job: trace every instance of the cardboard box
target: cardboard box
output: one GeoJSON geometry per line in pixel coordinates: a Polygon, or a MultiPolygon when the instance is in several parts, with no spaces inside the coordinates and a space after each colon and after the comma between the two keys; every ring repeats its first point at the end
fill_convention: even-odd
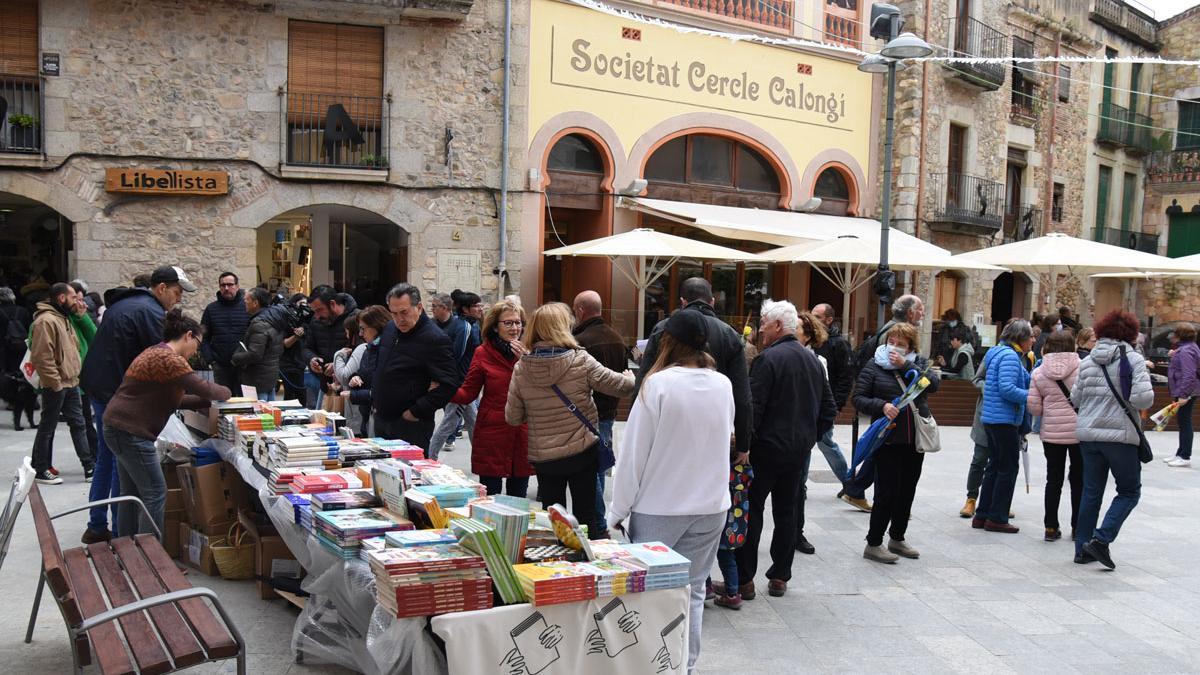
{"type": "Polygon", "coordinates": [[[164,476],[166,485],[168,490],[177,489],[181,488],[177,472],[177,468],[178,464],[173,462],[164,461],[161,466],[164,476]]]}
{"type": "MultiPolygon", "coordinates": [[[[209,536],[190,526],[187,530],[188,537],[184,552],[185,562],[205,574],[211,576],[220,576],[219,570],[216,565],[211,548],[210,541],[214,540],[223,541],[225,534],[209,536]]],[[[182,537],[185,526],[181,525],[180,532],[182,537]]],[[[183,542],[181,538],[181,546],[183,542]]]]}
{"type": "Polygon", "coordinates": [[[162,541],[163,549],[173,558],[179,558],[181,553],[180,543],[181,521],[177,518],[168,513],[164,519],[164,527],[162,541]]]}
{"type": "Polygon", "coordinates": [[[189,410],[181,410],[183,423],[190,429],[206,437],[213,437],[218,435],[218,426],[219,416],[214,406],[208,409],[199,411],[189,410]]]}
{"type": "Polygon", "coordinates": [[[237,508],[234,498],[234,490],[245,489],[235,471],[232,466],[223,462],[199,467],[184,463],[176,468],[181,486],[183,506],[193,527],[205,534],[225,534],[229,523],[237,519],[237,508]]]}
{"type": "MultiPolygon", "coordinates": [[[[167,490],[164,512],[180,511],[184,510],[182,490],[177,488],[167,490]]],[[[176,479],[178,479],[176,473],[176,479]]]]}
{"type": "Polygon", "coordinates": [[[243,514],[238,519],[255,542],[255,563],[256,587],[261,599],[271,599],[276,597],[274,589],[266,579],[277,576],[299,578],[304,577],[304,571],[282,538],[276,534],[269,534],[274,528],[258,526],[243,514]]]}

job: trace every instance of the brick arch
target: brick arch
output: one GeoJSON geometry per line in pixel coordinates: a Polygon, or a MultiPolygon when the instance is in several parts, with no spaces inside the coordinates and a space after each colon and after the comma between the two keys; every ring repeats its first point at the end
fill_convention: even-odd
{"type": "Polygon", "coordinates": [[[382,186],[374,193],[364,197],[361,184],[312,184],[276,182],[271,189],[255,200],[240,206],[229,215],[229,223],[235,227],[256,229],[269,220],[281,214],[305,207],[342,204],[372,212],[392,222],[410,234],[420,234],[437,216],[434,210],[395,190],[382,186]]]}
{"type": "Polygon", "coordinates": [[[605,192],[612,192],[614,183],[616,168],[618,164],[616,159],[604,138],[589,128],[581,127],[566,127],[553,134],[537,164],[541,178],[538,186],[540,190],[544,190],[550,183],[547,166],[550,153],[557,143],[568,135],[579,135],[590,141],[600,155],[604,168],[601,183],[601,190],[605,192]]]}
{"type": "Polygon", "coordinates": [[[638,175],[630,175],[624,170],[626,164],[624,148],[617,133],[608,123],[591,113],[577,111],[561,113],[552,117],[543,124],[531,141],[527,156],[527,166],[536,167],[541,175],[540,185],[544,187],[547,183],[546,172],[546,164],[550,151],[556,142],[568,134],[575,133],[583,135],[593,142],[606,161],[606,173],[604,185],[609,188],[615,185],[625,185],[638,175]]]}
{"type": "Polygon", "coordinates": [[[804,199],[812,198],[816,180],[825,169],[832,168],[838,170],[846,181],[850,192],[849,215],[861,216],[863,212],[863,190],[866,183],[864,172],[853,156],[841,149],[831,148],[823,151],[814,156],[805,169],[801,184],[805,192],[804,199]]]}
{"type": "Polygon", "coordinates": [[[717,113],[697,112],[672,117],[650,128],[640,137],[631,150],[626,169],[633,177],[641,177],[649,157],[662,145],[678,137],[693,134],[710,134],[736,140],[756,150],[775,168],[780,184],[780,208],[789,208],[798,203],[795,186],[799,184],[799,174],[789,153],[780,141],[764,129],[742,119],[717,113]]]}
{"type": "Polygon", "coordinates": [[[0,192],[6,192],[39,202],[53,209],[67,219],[75,223],[91,221],[100,211],[98,207],[82,198],[75,192],[56,179],[45,179],[16,173],[0,172],[0,192]]]}

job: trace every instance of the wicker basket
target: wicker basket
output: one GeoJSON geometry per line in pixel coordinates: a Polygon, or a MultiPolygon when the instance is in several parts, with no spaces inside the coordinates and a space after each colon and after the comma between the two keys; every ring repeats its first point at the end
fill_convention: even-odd
{"type": "Polygon", "coordinates": [[[253,542],[243,543],[247,533],[244,527],[236,521],[231,527],[224,542],[219,545],[215,544],[211,545],[214,560],[222,577],[229,580],[242,580],[254,578],[255,573],[255,547],[253,542]]]}

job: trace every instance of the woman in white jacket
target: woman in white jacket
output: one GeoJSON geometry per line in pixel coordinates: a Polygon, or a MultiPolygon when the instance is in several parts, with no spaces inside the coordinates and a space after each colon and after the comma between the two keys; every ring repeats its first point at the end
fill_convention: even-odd
{"type": "Polygon", "coordinates": [[[730,504],[729,488],[730,442],[733,433],[734,405],[731,382],[715,370],[713,359],[705,351],[707,329],[704,317],[699,312],[678,312],[667,321],[656,361],[646,377],[626,424],[623,448],[615,465],[612,503],[607,515],[610,529],[621,529],[624,521],[631,542],[662,542],[690,560],[689,673],[693,668],[700,650],[705,581],[712,568],[730,504]]]}
{"type": "Polygon", "coordinates": [[[1078,410],[1077,434],[1084,463],[1083,488],[1078,518],[1075,563],[1082,564],[1098,561],[1111,570],[1115,567],[1109,552],[1109,545],[1115,540],[1122,525],[1139,501],[1141,467],[1139,462],[1140,420],[1137,411],[1148,409],[1153,403],[1154,394],[1144,358],[1132,347],[1139,334],[1138,320],[1131,314],[1116,309],[1098,321],[1093,327],[1099,340],[1079,369],[1079,375],[1071,391],[1071,398],[1078,410]],[[1116,493],[1100,528],[1096,527],[1107,481],[1110,471],[1114,478],[1116,493]]]}

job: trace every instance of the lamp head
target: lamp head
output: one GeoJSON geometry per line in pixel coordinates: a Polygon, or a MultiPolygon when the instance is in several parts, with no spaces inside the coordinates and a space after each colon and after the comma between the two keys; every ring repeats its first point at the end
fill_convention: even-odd
{"type": "Polygon", "coordinates": [[[895,59],[921,58],[931,55],[934,50],[927,42],[910,32],[904,32],[884,45],[880,53],[884,57],[895,59]]]}

